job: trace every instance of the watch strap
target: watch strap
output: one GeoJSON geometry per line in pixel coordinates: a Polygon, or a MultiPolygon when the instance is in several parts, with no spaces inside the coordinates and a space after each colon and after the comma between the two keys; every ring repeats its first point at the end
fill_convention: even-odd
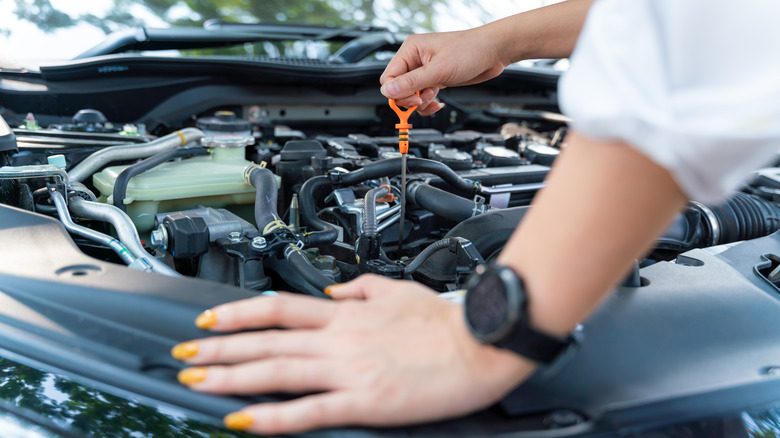
{"type": "Polygon", "coordinates": [[[546,364],[550,364],[572,344],[573,339],[570,335],[564,339],[557,338],[538,331],[527,325],[523,321],[516,325],[510,334],[504,339],[495,343],[497,347],[510,350],[522,356],[537,362],[546,364]]]}

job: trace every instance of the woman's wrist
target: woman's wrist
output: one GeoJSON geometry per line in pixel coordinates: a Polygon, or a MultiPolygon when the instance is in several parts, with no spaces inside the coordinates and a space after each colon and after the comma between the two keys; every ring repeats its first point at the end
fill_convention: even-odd
{"type": "Polygon", "coordinates": [[[503,65],[506,66],[525,59],[554,58],[562,58],[570,56],[583,25],[588,11],[593,0],[570,0],[521,13],[492,22],[475,29],[485,33],[480,37],[485,37],[495,45],[497,55],[503,65]]]}

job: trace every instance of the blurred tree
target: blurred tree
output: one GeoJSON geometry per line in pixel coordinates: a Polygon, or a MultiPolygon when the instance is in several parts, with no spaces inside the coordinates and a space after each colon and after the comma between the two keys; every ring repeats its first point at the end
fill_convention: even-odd
{"type": "MultiPolygon", "coordinates": [[[[445,0],[392,0],[388,2],[376,2],[372,0],[328,0],[316,2],[305,0],[267,0],[263,1],[241,0],[113,0],[114,5],[104,15],[86,14],[74,17],[53,7],[50,0],[15,0],[17,17],[31,22],[47,32],[85,22],[98,27],[107,33],[126,27],[144,24],[133,8],[140,5],[158,17],[174,26],[202,26],[203,22],[210,19],[217,19],[233,22],[266,23],[302,23],[335,26],[363,23],[385,26],[392,30],[419,31],[435,31],[434,15],[437,7],[447,7],[449,2],[445,0]],[[381,9],[391,16],[389,20],[378,20],[376,3],[381,3],[381,9]]],[[[491,16],[479,0],[459,0],[474,14],[481,17],[491,16]]]]}

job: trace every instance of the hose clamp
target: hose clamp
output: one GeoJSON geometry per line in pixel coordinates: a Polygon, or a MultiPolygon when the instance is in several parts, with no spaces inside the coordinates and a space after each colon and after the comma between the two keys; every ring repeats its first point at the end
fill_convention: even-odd
{"type": "Polygon", "coordinates": [[[343,176],[344,174],[338,171],[332,171],[328,173],[328,177],[331,181],[332,184],[336,185],[340,185],[342,182],[343,176]]]}
{"type": "Polygon", "coordinates": [[[300,253],[300,249],[295,244],[291,243],[285,247],[284,252],[284,257],[287,261],[291,255],[296,252],[300,253]]]}
{"type": "Polygon", "coordinates": [[[486,210],[485,206],[486,198],[480,195],[475,195],[473,199],[474,205],[472,212],[472,217],[476,216],[485,212],[486,210]]]}
{"type": "Polygon", "coordinates": [[[251,182],[251,178],[250,180],[251,175],[254,170],[259,169],[265,168],[265,165],[253,163],[247,167],[244,171],[243,174],[243,178],[246,184],[248,185],[252,185],[251,182]]]}
{"type": "Polygon", "coordinates": [[[720,239],[720,224],[714,212],[708,207],[701,203],[694,201],[690,201],[690,204],[699,209],[703,213],[709,224],[712,232],[712,236],[710,246],[714,246],[717,245],[720,239]]]}

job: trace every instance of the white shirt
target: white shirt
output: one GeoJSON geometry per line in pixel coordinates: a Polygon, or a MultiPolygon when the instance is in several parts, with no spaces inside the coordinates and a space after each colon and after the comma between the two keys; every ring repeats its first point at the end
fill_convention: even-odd
{"type": "Polygon", "coordinates": [[[718,202],[736,189],[753,171],[773,159],[780,148],[780,0],[713,1],[709,0],[595,0],[572,56],[570,70],[563,75],[559,87],[562,112],[573,118],[572,128],[588,138],[625,141],[668,170],[689,198],[708,203],[718,202]]]}

